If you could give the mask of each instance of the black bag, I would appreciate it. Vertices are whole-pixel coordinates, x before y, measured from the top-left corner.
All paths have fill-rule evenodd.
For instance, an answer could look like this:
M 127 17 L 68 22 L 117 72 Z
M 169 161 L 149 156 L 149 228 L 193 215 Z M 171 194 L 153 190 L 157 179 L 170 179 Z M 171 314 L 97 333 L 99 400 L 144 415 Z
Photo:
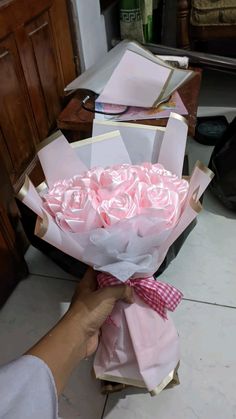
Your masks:
M 221 139 L 217 143 L 214 149 L 209 163 L 209 167 L 215 174 L 213 180 L 210 185 L 210 189 L 218 198 L 225 206 L 231 210 L 236 210 L 236 118 L 229 124 L 229 125 L 226 131 Z

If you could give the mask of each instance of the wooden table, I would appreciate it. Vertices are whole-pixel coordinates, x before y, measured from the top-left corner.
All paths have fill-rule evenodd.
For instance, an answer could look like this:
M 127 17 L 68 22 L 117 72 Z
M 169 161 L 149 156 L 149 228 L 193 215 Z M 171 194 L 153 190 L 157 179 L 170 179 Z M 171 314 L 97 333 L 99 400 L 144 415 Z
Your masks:
M 74 141 L 92 136 L 92 125 L 94 117 L 94 114 L 83 109 L 81 105 L 81 102 L 86 95 L 85 91 L 80 91 L 78 90 L 68 104 L 60 114 L 57 120 L 58 129 L 64 130 L 69 141 Z M 189 135 L 194 136 L 196 123 L 198 102 L 201 80 L 202 70 L 199 68 L 195 68 L 194 71 L 195 72 L 194 77 L 190 80 L 182 87 L 178 91 L 188 111 L 188 116 L 185 118 L 188 120 L 189 128 Z M 151 119 L 135 121 L 129 121 L 131 122 L 159 126 L 166 126 L 168 118 L 164 118 L 162 119 Z M 90 106 L 94 106 L 92 102 Z

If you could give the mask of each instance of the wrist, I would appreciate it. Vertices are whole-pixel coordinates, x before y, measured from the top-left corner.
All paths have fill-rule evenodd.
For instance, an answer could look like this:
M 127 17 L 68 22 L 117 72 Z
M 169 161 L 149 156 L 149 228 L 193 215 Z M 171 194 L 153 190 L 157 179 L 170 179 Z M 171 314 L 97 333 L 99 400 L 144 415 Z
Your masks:
M 68 335 L 73 336 L 73 340 L 78 348 L 86 344 L 87 338 L 87 336 L 85 330 L 84 322 L 82 320 L 82 316 L 83 318 L 82 312 L 79 310 L 74 310 L 73 308 L 69 308 L 62 319 L 61 320 L 65 325 L 66 330 L 68 331 Z
M 73 322 L 74 326 L 79 332 L 79 336 L 81 340 L 85 342 L 94 335 L 94 331 L 90 330 L 88 322 L 89 317 L 89 313 L 88 310 L 83 302 L 77 302 L 76 304 L 72 304 L 65 315 L 66 318 L 70 319 L 71 322 Z

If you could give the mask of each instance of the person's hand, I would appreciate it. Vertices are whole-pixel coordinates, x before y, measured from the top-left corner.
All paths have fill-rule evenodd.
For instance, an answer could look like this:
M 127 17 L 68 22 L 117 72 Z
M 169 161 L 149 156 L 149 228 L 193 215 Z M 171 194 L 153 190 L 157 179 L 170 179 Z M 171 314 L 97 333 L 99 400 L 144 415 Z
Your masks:
M 89 268 L 88 269 L 82 280 L 77 287 L 69 309 L 68 314 L 74 316 L 78 319 L 78 325 L 83 331 L 85 344 L 84 349 L 84 357 L 91 355 L 96 350 L 98 343 L 99 330 L 102 325 L 111 312 L 116 301 L 120 299 L 128 303 L 133 303 L 133 292 L 132 288 L 124 285 L 102 288 L 97 290 L 96 272 Z
M 51 370 L 55 381 L 58 395 L 61 393 L 71 373 L 81 359 L 92 354 L 97 349 L 99 329 L 102 325 L 112 310 L 116 301 L 121 299 L 128 303 L 132 303 L 132 289 L 124 285 L 104 288 L 96 291 L 97 285 L 96 274 L 90 267 L 87 271 L 84 277 L 78 286 L 74 295 L 69 309 L 66 313 L 54 327 L 31 348 L 26 353 L 26 355 L 33 355 L 43 360 Z

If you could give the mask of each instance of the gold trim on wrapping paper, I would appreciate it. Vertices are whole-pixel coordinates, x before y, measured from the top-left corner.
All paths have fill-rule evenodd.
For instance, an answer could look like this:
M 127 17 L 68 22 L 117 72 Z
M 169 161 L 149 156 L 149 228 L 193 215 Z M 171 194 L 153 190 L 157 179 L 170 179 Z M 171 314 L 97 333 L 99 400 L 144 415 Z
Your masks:
M 118 137 L 120 136 L 120 132 L 119 130 L 115 130 L 107 133 L 92 137 L 82 140 L 77 141 L 70 144 L 72 148 L 82 147 L 82 146 L 95 143 L 96 142 L 104 141 L 104 140 L 113 138 Z
M 140 388 L 143 388 L 147 390 L 147 388 L 144 382 L 145 381 L 126 378 L 125 377 L 119 378 L 115 376 L 106 374 L 107 375 L 96 376 L 96 378 L 102 380 L 107 381 L 111 381 L 116 383 L 120 383 Z M 173 380 L 174 376 L 175 370 L 174 370 L 169 373 L 167 377 L 165 377 L 159 385 L 154 389 L 149 392 L 151 396 L 153 396 L 157 395 Z
M 188 122 L 186 118 L 181 115 L 178 114 L 174 112 L 171 112 L 169 118 L 171 118 L 171 117 L 176 119 L 182 122 L 184 122 L 188 127 Z
M 196 163 L 194 168 L 196 167 L 200 169 L 202 171 L 212 180 L 215 175 L 214 172 L 213 172 L 206 166 L 200 161 L 198 160 Z
M 36 189 L 39 194 L 44 191 L 48 187 L 45 181 L 44 181 L 36 187 Z
M 131 49 L 128 48 L 126 49 L 139 55 L 143 57 L 144 58 L 148 59 L 148 60 L 153 62 L 156 63 L 155 59 L 156 57 L 157 56 L 160 61 L 162 61 L 164 67 L 166 67 L 170 69 L 174 69 L 174 67 L 166 63 L 167 62 L 158 57 L 158 54 L 153 54 L 152 52 L 142 45 L 142 49 L 144 50 L 149 54 L 150 58 L 144 57 L 136 51 L 134 51 Z M 135 44 L 139 47 L 140 47 L 140 45 L 139 43 L 135 41 L 130 41 Z M 182 68 L 181 70 L 183 70 Z
M 149 392 L 152 397 L 157 395 L 172 381 L 174 377 L 175 369 L 168 374 L 168 375 L 156 388 Z
M 200 201 L 196 201 L 193 196 L 190 199 L 189 203 L 191 207 L 195 212 L 200 213 L 202 209 L 202 205 L 201 205 Z
M 26 174 L 24 183 L 23 185 L 19 192 L 18 191 L 17 198 L 22 201 L 23 201 L 27 194 L 29 190 L 30 184 L 30 180 L 28 176 Z
M 132 128 L 139 128 L 152 130 L 159 131 L 165 131 L 165 127 L 151 125 L 139 124 L 127 122 L 120 122 L 110 121 L 94 120 L 95 125 L 96 124 L 105 125 L 109 125 L 114 126 L 112 125 L 120 126 L 124 126 Z
M 144 381 L 140 380 L 131 379 L 123 377 L 119 377 L 121 378 L 115 376 L 106 374 L 107 375 L 96 376 L 96 378 L 101 380 L 110 381 L 117 383 L 121 383 L 126 385 L 130 385 L 135 387 L 147 389 L 146 388 Z M 121 381 L 122 379 L 122 383 Z
M 170 73 L 165 83 L 164 84 L 162 89 L 158 97 L 157 98 L 154 102 L 152 106 L 153 108 L 157 108 L 161 103 L 168 100 L 171 95 L 170 94 L 167 98 L 163 97 L 166 89 L 172 77 L 174 69 L 169 69 L 170 71 Z
M 38 144 L 36 149 L 37 151 L 38 152 L 45 147 L 58 138 L 63 135 L 61 131 L 59 130 L 57 131 L 48 137 L 39 144 Z
M 40 238 L 42 239 L 46 233 L 48 228 L 48 219 L 45 213 L 44 213 L 42 218 L 38 216 L 36 222 L 34 234 Z

